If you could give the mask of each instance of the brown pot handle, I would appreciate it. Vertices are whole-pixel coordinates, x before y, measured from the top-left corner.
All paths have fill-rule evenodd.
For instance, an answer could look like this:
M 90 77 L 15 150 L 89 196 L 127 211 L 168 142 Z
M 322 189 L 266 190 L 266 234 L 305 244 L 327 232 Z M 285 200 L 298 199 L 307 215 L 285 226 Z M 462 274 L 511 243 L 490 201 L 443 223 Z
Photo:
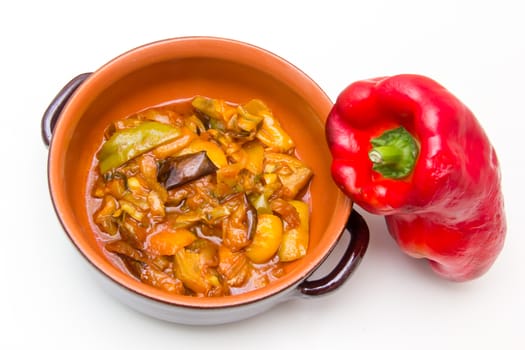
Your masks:
M 339 262 L 329 274 L 322 278 L 312 281 L 306 280 L 299 284 L 298 289 L 301 294 L 308 296 L 316 296 L 328 293 L 333 291 L 342 285 L 350 276 L 360 263 L 367 249 L 369 241 L 369 229 L 363 217 L 353 209 L 345 226 L 347 234 L 350 234 L 350 240 L 348 246 Z
M 84 73 L 75 77 L 62 88 L 52 101 L 44 113 L 41 122 L 41 129 L 43 141 L 47 147 L 49 146 L 54 128 L 59 117 L 64 107 L 72 95 L 78 88 L 92 73 Z

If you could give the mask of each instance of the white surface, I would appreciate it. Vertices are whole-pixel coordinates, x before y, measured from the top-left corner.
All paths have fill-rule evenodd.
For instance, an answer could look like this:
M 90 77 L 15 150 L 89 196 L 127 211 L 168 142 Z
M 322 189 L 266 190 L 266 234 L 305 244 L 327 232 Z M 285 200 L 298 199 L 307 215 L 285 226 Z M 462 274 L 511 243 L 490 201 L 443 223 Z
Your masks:
M 525 90 L 525 23 L 521 1 L 439 1 L 432 5 L 422 1 L 316 1 L 311 5 L 293 1 L 238 2 L 218 1 L 130 1 L 119 3 L 92 0 L 80 3 L 48 1 L 4 1 L 0 6 L 0 93 L 2 104 L 0 149 L 2 273 L 0 295 L 0 349 L 66 348 L 85 349 L 188 349 L 192 348 L 225 349 L 343 348 L 366 349 L 525 349 L 525 278 L 525 225 L 521 207 L 524 195 L 523 126 Z M 51 205 L 46 182 L 47 150 L 40 139 L 40 117 L 61 86 L 78 73 L 94 70 L 122 52 L 151 41 L 185 35 L 212 35 L 242 40 L 267 49 L 292 62 L 317 81 L 333 100 L 348 83 L 359 79 L 406 72 L 424 74 L 435 78 L 463 100 L 476 114 L 496 147 L 501 163 L 509 230 L 504 250 L 489 273 L 477 280 L 459 285 L 436 278 L 425 263 L 404 256 L 389 237 L 380 218 L 368 216 L 372 234 L 369 251 L 353 277 L 338 292 L 324 298 L 291 301 L 253 319 L 224 326 L 196 328 L 161 322 L 138 314 L 118 303 L 99 288 L 71 243 L 62 232 Z

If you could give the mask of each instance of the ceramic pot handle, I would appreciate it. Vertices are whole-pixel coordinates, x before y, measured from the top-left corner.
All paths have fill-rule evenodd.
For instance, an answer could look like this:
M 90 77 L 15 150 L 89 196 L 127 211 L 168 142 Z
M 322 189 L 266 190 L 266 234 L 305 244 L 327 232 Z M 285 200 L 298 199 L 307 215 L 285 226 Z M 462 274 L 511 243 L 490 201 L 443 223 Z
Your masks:
M 353 209 L 345 226 L 345 232 L 350 234 L 350 240 L 344 254 L 333 270 L 324 277 L 316 280 L 306 280 L 299 284 L 298 288 L 299 292 L 306 296 L 316 296 L 328 293 L 340 287 L 350 276 L 359 264 L 368 247 L 369 239 L 369 229 L 363 217 Z
M 42 138 L 46 146 L 49 146 L 54 128 L 57 121 L 64 107 L 72 95 L 77 89 L 92 73 L 84 73 L 75 77 L 62 88 L 52 101 L 44 113 L 42 118 L 41 125 Z

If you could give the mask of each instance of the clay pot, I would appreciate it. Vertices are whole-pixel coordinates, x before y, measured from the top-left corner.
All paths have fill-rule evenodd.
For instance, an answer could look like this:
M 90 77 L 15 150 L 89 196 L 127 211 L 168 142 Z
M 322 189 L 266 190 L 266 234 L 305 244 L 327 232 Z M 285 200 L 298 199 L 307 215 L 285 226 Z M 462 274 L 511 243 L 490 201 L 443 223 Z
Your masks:
M 50 105 L 42 120 L 42 133 L 45 143 L 49 145 L 48 173 L 50 194 L 58 217 L 66 233 L 81 254 L 91 265 L 105 287 L 121 301 L 135 309 L 159 319 L 188 324 L 215 324 L 235 321 L 255 315 L 291 298 L 326 294 L 341 286 L 360 262 L 368 244 L 368 229 L 365 222 L 352 208 L 352 203 L 332 181 L 330 173 L 331 157 L 325 141 L 324 124 L 332 103 L 320 87 L 296 67 L 272 53 L 248 44 L 226 39 L 207 37 L 186 37 L 154 42 L 129 51 L 114 59 L 94 72 L 79 75 L 63 88 Z M 310 246 L 307 256 L 288 265 L 284 276 L 266 287 L 240 295 L 202 298 L 173 295 L 142 283 L 111 262 L 97 240 L 87 207 L 89 171 L 105 128 L 110 122 L 151 106 L 188 97 L 204 95 L 241 103 L 253 98 L 259 98 L 266 102 L 295 142 L 300 158 L 313 169 L 314 176 L 311 186 L 311 215 Z M 351 236 L 338 263 L 325 277 L 315 280 L 308 279 L 330 254 L 345 231 Z

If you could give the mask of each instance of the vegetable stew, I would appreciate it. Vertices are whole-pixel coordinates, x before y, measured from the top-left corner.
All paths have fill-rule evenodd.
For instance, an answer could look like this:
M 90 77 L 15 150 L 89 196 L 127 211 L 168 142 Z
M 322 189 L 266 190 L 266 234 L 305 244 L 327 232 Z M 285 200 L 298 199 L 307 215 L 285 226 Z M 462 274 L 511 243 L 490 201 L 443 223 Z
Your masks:
M 217 296 L 237 294 L 263 287 L 283 275 L 285 265 L 304 256 L 307 252 L 309 240 L 309 216 L 308 189 L 313 173 L 296 155 L 294 143 L 264 102 L 254 99 L 242 105 L 202 96 L 147 109 L 112 123 L 107 128 L 92 171 L 94 179 L 91 192 L 96 208 L 92 214 L 93 223 L 98 227 L 100 240 L 104 243 L 104 249 L 132 275 L 144 283 L 175 294 L 197 296 Z

